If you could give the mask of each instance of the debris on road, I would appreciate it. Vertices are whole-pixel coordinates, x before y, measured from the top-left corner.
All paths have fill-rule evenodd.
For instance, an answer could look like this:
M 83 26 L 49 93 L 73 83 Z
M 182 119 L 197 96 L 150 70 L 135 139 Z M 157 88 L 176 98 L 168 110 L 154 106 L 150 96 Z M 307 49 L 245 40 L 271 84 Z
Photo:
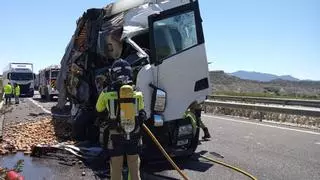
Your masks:
M 13 153 L 18 151 L 22 151 L 26 154 L 30 154 L 33 146 L 40 144 L 53 145 L 63 141 L 69 140 L 68 144 L 74 144 L 70 140 L 71 134 L 71 130 L 70 126 L 67 122 L 60 120 L 53 120 L 49 117 L 45 117 L 38 121 L 29 122 L 16 124 L 14 125 L 10 125 L 4 128 L 3 135 L 3 140 L 0 144 L 0 155 L 4 155 L 9 153 Z

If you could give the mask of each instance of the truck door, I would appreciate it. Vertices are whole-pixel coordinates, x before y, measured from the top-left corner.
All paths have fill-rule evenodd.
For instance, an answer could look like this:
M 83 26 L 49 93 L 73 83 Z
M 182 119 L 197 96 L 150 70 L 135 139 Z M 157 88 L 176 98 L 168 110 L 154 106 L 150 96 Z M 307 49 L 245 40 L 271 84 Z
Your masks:
M 182 118 L 183 114 L 191 103 L 195 101 L 201 102 L 205 99 L 209 92 L 209 80 L 208 65 L 207 61 L 201 19 L 197 0 L 182 6 L 164 11 L 158 14 L 151 15 L 148 20 L 149 26 L 149 33 L 151 52 L 151 62 L 155 65 L 156 75 L 156 85 L 160 88 L 166 91 L 166 107 L 163 114 L 166 121 Z

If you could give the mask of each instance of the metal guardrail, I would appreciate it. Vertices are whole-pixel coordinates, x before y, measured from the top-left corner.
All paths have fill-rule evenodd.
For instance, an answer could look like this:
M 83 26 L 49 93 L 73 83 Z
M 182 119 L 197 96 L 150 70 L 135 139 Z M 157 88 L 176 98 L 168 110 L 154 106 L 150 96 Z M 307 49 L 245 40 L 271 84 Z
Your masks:
M 209 106 L 223 107 L 227 108 L 240 109 L 253 110 L 261 112 L 272 112 L 288 114 L 296 115 L 309 116 L 316 117 L 320 117 L 320 109 L 303 109 L 295 107 L 279 107 L 267 105 L 249 104 L 233 102 L 224 102 L 218 101 L 206 100 L 204 103 L 204 111 L 207 112 L 208 105 Z
M 314 100 L 296 99 L 278 98 L 258 97 L 237 96 L 236 96 L 218 95 L 217 95 L 208 96 L 208 98 L 212 100 L 227 101 L 238 101 L 254 103 L 276 104 L 287 105 L 293 105 L 311 107 L 316 107 L 320 108 L 320 100 Z

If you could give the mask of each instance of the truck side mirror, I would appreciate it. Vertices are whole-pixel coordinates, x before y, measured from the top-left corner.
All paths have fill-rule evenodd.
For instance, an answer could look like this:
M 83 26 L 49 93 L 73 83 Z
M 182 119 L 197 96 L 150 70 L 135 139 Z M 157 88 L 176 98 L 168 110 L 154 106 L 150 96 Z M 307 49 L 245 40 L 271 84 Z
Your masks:
M 11 79 L 10 78 L 11 73 L 8 73 L 7 75 L 7 79 Z
M 36 75 L 37 74 L 33 73 L 33 78 L 36 79 Z

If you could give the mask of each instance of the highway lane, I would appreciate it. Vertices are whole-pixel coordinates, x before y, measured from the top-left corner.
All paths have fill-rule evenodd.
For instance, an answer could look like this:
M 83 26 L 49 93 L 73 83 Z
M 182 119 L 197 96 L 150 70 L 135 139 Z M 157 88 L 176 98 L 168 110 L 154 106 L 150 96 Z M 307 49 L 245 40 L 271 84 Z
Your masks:
M 221 166 L 198 158 L 198 154 L 203 153 L 216 159 L 221 160 L 241 168 L 251 173 L 259 179 L 320 179 L 320 133 L 306 129 L 285 127 L 286 126 L 277 126 L 231 117 L 211 116 L 207 114 L 203 116 L 203 120 L 210 130 L 212 137 L 211 141 L 202 141 L 198 148 L 194 157 L 178 161 L 177 163 L 190 178 L 199 180 L 212 179 L 222 180 L 226 179 L 249 179 L 243 175 Z M 32 159 L 27 162 L 28 167 L 25 172 L 29 178 L 42 179 L 46 176 L 46 179 L 95 179 L 91 170 L 77 167 L 72 167 L 60 165 L 56 161 L 44 159 Z M 181 179 L 177 173 L 172 169 L 168 163 L 154 163 L 142 169 L 143 179 Z M 11 112 L 6 116 L 10 119 L 19 119 L 15 114 L 29 114 L 23 111 L 31 111 L 35 113 L 40 113 L 44 111 L 27 98 L 16 108 L 16 111 Z M 34 100 L 37 104 L 49 111 L 57 102 L 42 102 L 36 94 Z M 18 157 L 12 157 L 0 158 L 0 163 L 6 162 L 8 164 Z M 45 170 L 36 176 L 31 175 L 30 172 L 35 172 L 38 170 Z M 83 170 L 88 174 L 84 177 L 80 176 Z
M 260 179 L 309 179 L 320 180 L 320 133 L 304 129 L 296 128 L 291 128 L 259 123 L 260 122 L 253 123 L 246 120 L 233 117 L 224 117 L 203 115 L 204 122 L 210 127 L 210 133 L 214 136 L 211 142 L 199 147 L 199 150 L 209 149 L 224 156 L 224 161 L 238 166 L 250 172 Z

